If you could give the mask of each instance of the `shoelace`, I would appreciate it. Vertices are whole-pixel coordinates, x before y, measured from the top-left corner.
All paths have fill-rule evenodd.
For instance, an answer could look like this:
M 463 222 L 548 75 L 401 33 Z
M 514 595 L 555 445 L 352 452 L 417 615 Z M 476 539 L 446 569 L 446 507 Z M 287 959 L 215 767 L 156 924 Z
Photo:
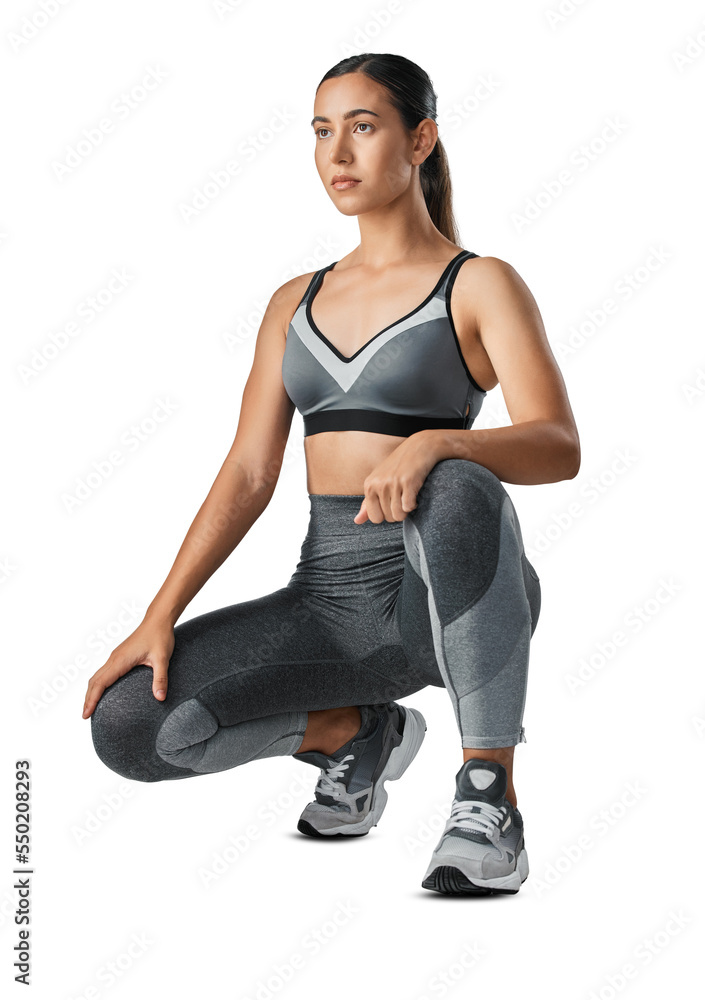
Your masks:
M 354 754 L 347 754 L 340 762 L 336 762 L 333 766 L 326 768 L 321 768 L 320 776 L 316 787 L 319 792 L 337 797 L 340 795 L 340 787 L 337 783 L 338 779 L 342 777 L 344 772 L 349 766 L 346 761 L 354 758 Z
M 458 800 L 454 798 L 449 819 L 446 825 L 446 832 L 452 828 L 457 827 L 485 833 L 490 840 L 496 839 L 499 834 L 499 825 L 507 813 L 506 807 L 496 807 L 481 800 Z M 471 812 L 479 807 L 480 811 Z

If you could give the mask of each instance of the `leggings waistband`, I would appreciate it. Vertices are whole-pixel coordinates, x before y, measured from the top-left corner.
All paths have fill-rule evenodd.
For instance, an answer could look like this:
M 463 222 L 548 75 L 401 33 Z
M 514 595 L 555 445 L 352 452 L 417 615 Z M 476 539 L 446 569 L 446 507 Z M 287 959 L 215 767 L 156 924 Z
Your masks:
M 333 535 L 350 534 L 373 530 L 398 531 L 403 528 L 403 521 L 393 522 L 384 520 L 378 524 L 368 520 L 361 524 L 355 523 L 353 519 L 360 509 L 364 494 L 308 494 L 310 505 L 310 527 L 317 534 L 329 534 Z

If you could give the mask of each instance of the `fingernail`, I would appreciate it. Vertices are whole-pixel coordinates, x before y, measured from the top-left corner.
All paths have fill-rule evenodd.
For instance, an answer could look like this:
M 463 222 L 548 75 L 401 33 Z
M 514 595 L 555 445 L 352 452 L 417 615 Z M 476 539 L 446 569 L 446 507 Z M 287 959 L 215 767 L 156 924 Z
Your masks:
M 165 691 L 163 689 L 159 689 L 157 692 L 157 697 L 159 697 L 165 695 Z

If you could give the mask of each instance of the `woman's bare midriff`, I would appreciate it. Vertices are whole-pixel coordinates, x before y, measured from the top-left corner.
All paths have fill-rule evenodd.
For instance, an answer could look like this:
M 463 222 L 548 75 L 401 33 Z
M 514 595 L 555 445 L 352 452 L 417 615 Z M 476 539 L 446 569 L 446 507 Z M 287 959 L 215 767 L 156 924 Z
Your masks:
M 364 481 L 371 471 L 405 439 L 405 437 L 361 431 L 324 431 L 303 438 L 307 471 L 307 493 L 312 494 L 364 494 Z

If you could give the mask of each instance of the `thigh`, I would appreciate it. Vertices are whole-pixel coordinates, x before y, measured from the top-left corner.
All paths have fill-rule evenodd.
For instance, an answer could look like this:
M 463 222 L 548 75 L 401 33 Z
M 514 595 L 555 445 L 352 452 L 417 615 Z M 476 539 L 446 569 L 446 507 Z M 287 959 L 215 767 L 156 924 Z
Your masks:
M 174 695 L 177 700 L 196 695 L 224 726 L 284 711 L 308 711 L 388 700 L 407 690 L 404 653 L 398 644 L 380 644 L 378 634 L 368 626 L 367 616 L 363 613 L 352 618 L 348 612 L 337 611 L 335 600 L 322 602 L 302 588 L 288 586 L 268 595 L 199 616 L 183 624 L 174 652 Z M 170 694 L 173 671 L 170 664 Z
M 135 667 L 105 690 L 90 719 L 95 752 L 112 769 L 129 777 L 139 773 L 145 781 L 194 774 L 189 768 L 178 774 L 160 758 L 155 749 L 159 733 L 168 718 L 183 712 L 211 717 L 220 728 L 284 712 L 301 712 L 388 700 L 410 693 L 404 653 L 398 644 L 379 645 L 377 635 L 367 628 L 352 628 L 349 621 L 329 610 L 324 613 L 304 589 L 288 586 L 270 594 L 199 615 L 174 627 L 175 644 L 169 664 L 167 698 L 159 702 L 152 693 L 153 670 L 144 664 Z
M 428 683 L 441 687 L 444 683 L 437 665 L 441 652 L 439 629 L 459 620 L 463 613 L 480 603 L 494 583 L 499 595 L 499 609 L 509 620 L 514 607 L 514 620 L 519 621 L 527 607 L 531 617 L 531 632 L 535 630 L 540 608 L 540 581 L 524 552 L 521 529 L 514 505 L 501 480 L 484 466 L 467 460 L 449 459 L 437 463 L 428 475 L 417 496 L 417 506 L 404 521 L 405 570 L 397 605 L 397 622 L 404 648 L 420 669 L 430 670 Z M 506 564 L 498 580 L 502 555 Z

